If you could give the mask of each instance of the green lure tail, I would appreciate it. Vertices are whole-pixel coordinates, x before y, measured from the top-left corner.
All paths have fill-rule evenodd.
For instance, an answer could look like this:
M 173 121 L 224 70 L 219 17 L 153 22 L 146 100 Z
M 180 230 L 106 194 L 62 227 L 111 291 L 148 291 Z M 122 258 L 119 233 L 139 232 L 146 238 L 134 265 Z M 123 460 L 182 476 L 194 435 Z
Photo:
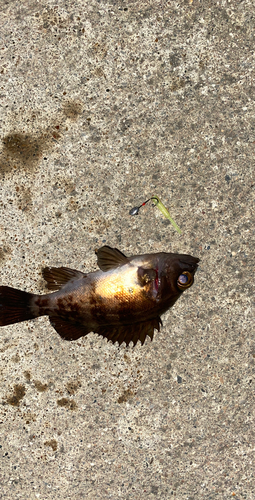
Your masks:
M 167 219 L 169 219 L 171 223 L 179 234 L 181 235 L 182 234 L 180 229 L 170 215 L 170 214 L 166 208 L 158 197 L 159 196 L 154 196 L 150 199 L 153 200 L 155 202 L 155 206 L 157 206 L 157 207 Z

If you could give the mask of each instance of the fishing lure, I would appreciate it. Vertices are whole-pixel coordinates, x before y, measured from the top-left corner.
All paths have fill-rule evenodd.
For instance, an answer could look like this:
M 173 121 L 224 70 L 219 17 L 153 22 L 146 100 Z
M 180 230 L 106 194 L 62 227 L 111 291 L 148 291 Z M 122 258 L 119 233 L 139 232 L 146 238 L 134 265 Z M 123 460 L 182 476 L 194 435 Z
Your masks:
M 151 200 L 155 201 L 153 206 L 157 206 L 157 207 L 168 220 L 170 220 L 171 223 L 179 234 L 181 234 L 181 231 L 177 224 L 175 222 L 170 215 L 170 214 L 159 198 L 159 197 L 155 195 L 141 204 L 140 206 L 134 207 L 129 211 L 129 214 L 132 215 L 138 215 L 140 208 L 144 206 L 146 204 Z

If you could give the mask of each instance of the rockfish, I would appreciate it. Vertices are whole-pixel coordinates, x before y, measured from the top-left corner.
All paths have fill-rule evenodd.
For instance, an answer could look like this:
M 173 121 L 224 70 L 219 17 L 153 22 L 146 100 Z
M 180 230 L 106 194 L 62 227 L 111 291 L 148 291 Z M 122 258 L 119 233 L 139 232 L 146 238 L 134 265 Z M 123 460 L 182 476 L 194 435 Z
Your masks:
M 193 282 L 199 259 L 186 254 L 158 253 L 127 257 L 121 252 L 108 246 L 104 246 L 97 251 L 98 265 L 100 269 L 94 272 L 86 273 L 64 267 L 47 267 L 43 269 L 43 276 L 47 283 L 47 288 L 53 292 L 45 295 L 37 295 L 6 286 L 0 286 L 0 326 L 7 325 L 28 320 L 47 315 L 51 324 L 63 339 L 71 341 L 87 335 L 91 331 L 121 345 L 124 341 L 127 347 L 132 340 L 134 347 L 139 339 L 143 345 L 147 335 L 153 340 L 154 328 L 160 330 L 161 321 L 160 316 L 170 308 L 182 294 Z

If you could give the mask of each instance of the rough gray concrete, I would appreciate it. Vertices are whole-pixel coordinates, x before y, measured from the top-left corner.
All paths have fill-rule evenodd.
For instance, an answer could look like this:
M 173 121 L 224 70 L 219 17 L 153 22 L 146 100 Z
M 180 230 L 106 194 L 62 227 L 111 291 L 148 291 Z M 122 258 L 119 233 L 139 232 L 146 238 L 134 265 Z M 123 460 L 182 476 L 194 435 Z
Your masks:
M 90 271 L 96 268 L 95 249 L 104 244 L 115 246 L 127 254 L 161 251 L 189 253 L 202 259 L 194 285 L 163 318 L 164 327 L 154 340 L 136 348 L 113 345 L 93 334 L 73 343 L 63 341 L 45 318 L 1 328 L 0 498 L 11 499 L 180 499 L 255 499 L 254 460 L 254 243 L 254 1 L 190 1 L 126 0 L 23 1 L 1 0 L 0 56 L 1 140 L 0 151 L 1 257 L 1 283 L 36 292 L 45 292 L 41 269 L 46 265 L 63 265 Z M 155 194 L 160 197 L 184 232 L 180 237 L 158 210 L 146 205 L 138 217 L 129 217 L 129 209 Z

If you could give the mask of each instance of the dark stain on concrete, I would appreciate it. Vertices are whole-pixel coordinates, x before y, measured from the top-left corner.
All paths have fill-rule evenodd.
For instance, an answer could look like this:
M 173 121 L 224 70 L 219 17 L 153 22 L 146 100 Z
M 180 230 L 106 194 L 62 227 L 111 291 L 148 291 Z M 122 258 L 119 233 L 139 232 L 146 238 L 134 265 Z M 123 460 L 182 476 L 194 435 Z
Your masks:
M 121 403 L 126 402 L 134 396 L 134 394 L 132 390 L 130 389 L 128 389 L 124 391 L 122 395 L 117 399 L 118 403 Z
M 17 353 L 13 356 L 11 357 L 13 358 L 11 358 L 13 362 L 18 363 L 20 360 L 21 359 L 19 353 Z
M 17 170 L 23 169 L 26 171 L 30 171 L 35 167 L 42 156 L 43 151 L 47 146 L 49 138 L 43 134 L 38 135 L 38 137 L 32 135 L 32 134 L 14 131 L 2 138 L 3 148 L 0 157 L 0 174 L 4 175 Z
M 31 373 L 29 371 L 25 371 L 24 374 L 24 376 L 27 382 L 30 382 L 31 380 Z
M 48 384 L 44 384 L 41 382 L 37 380 L 34 380 L 33 383 L 37 390 L 37 391 L 42 392 L 46 391 L 48 387 Z
M 66 388 L 67 392 L 71 395 L 75 395 L 74 394 L 81 386 L 81 385 L 80 381 L 76 380 L 78 381 L 71 381 L 66 384 Z
M 26 390 L 25 389 L 24 385 L 19 384 L 15 384 L 17 385 L 14 385 L 14 391 L 13 395 L 6 398 L 7 403 L 13 406 L 19 406 L 20 402 L 23 398 L 25 395 Z
M 67 100 L 63 105 L 63 107 L 62 107 L 64 115 L 68 118 L 72 120 L 75 120 L 81 113 L 82 115 L 82 103 L 78 101 L 72 100 Z
M 29 162 L 33 161 L 39 157 L 42 151 L 43 142 L 43 138 L 41 137 L 36 138 L 31 135 L 27 134 L 17 133 L 6 135 L 3 140 L 4 148 L 6 154 L 15 160 L 21 161 L 25 164 Z
M 18 208 L 24 212 L 29 212 L 32 206 L 33 206 L 32 195 L 30 187 L 25 188 L 24 186 L 18 187 L 20 186 L 16 186 L 17 200 Z
M 57 405 L 61 407 L 64 407 L 71 410 L 75 410 L 77 409 L 77 405 L 75 401 L 71 399 L 67 398 L 62 398 L 58 400 L 57 401 Z
M 8 246 L 4 246 L 0 248 L 0 265 L 2 265 L 6 259 L 7 259 L 9 254 L 11 254 L 11 248 Z
M 69 129 L 66 126 L 67 120 L 75 121 L 82 112 L 83 106 L 81 102 L 77 100 L 68 99 L 63 103 L 62 110 L 50 119 L 48 127 L 43 128 L 33 120 L 37 115 L 31 113 L 31 120 L 33 123 L 33 131 L 37 129 L 37 133 L 18 130 L 14 126 L 12 131 L 2 138 L 2 151 L 0 151 L 0 174 L 2 177 L 6 174 L 16 171 L 23 170 L 27 172 L 33 171 L 45 155 L 50 153 L 54 147 L 55 143 L 63 136 L 64 132 Z M 46 155 L 45 160 L 48 160 Z M 37 122 L 40 121 L 38 117 Z
M 56 451 L 57 450 L 57 446 L 58 444 L 56 440 L 54 439 L 50 439 L 52 440 L 46 441 L 45 440 L 44 445 L 52 448 L 53 451 Z

